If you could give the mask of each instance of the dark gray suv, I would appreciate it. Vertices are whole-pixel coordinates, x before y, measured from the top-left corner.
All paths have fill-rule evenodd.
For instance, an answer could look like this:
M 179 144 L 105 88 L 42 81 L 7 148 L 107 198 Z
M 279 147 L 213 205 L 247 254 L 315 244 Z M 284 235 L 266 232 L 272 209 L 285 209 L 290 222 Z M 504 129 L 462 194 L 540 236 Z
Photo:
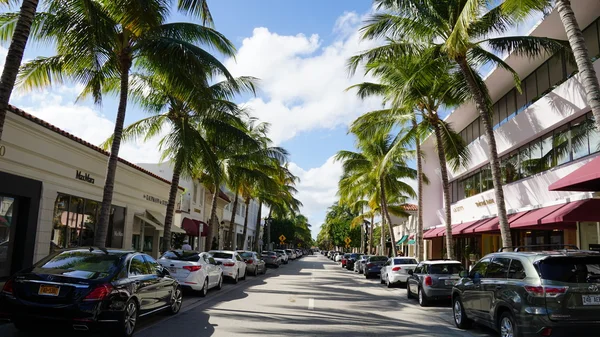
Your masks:
M 461 272 L 462 279 L 453 287 L 452 298 L 454 319 L 456 326 L 462 329 L 468 328 L 473 320 L 498 331 L 501 336 L 517 337 L 534 336 L 598 336 L 600 329 L 600 253 L 575 249 L 531 252 L 524 252 L 520 246 L 512 252 L 501 252 L 489 254 L 476 263 L 470 272 Z

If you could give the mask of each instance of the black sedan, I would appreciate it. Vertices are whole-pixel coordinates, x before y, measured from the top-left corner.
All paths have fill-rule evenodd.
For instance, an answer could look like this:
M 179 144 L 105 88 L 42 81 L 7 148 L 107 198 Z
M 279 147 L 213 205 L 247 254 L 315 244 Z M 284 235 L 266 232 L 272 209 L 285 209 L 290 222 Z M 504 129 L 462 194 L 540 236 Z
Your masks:
M 182 291 L 177 281 L 150 256 L 132 251 L 97 249 L 92 248 L 84 249 L 80 248 L 60 251 L 42 260 L 31 268 L 19 272 L 6 282 L 0 294 L 0 314 L 9 318 L 19 330 L 32 330 L 32 326 L 46 329 L 47 324 L 56 324 L 78 330 L 90 330 L 102 326 L 113 330 L 112 336 L 133 336 L 138 318 L 156 312 L 164 310 L 171 314 L 179 313 L 182 303 Z
M 359 258 L 364 254 L 352 253 L 346 260 L 346 264 L 345 266 L 347 270 L 354 270 L 354 266 L 357 260 L 361 259 Z
M 373 276 L 380 274 L 382 266 L 387 262 L 388 258 L 385 256 L 372 256 L 368 258 L 368 259 L 365 263 L 364 270 L 364 274 L 367 279 Z

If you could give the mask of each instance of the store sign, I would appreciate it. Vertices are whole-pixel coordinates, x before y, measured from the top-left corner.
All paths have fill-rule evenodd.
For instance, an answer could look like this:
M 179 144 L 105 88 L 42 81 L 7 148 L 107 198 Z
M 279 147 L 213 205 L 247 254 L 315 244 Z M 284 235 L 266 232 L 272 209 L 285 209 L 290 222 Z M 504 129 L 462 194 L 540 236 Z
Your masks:
M 2 145 L 0 145 L 0 157 L 4 157 L 4 156 L 6 152 L 6 147 Z
M 462 206 L 459 206 L 455 207 L 451 210 L 454 212 L 459 212 L 464 210 L 464 207 Z
M 93 179 L 89 173 L 84 173 L 81 171 L 77 170 L 76 173 L 76 179 L 87 182 L 91 184 L 94 184 L 95 182 L 94 177 Z
M 143 198 L 148 201 L 149 201 L 163 205 L 167 206 L 168 202 L 169 201 L 161 199 L 156 197 L 145 194 L 144 194 Z
M 474 204 L 478 207 L 483 207 L 490 204 L 495 204 L 495 200 L 493 199 L 486 199 L 488 200 L 479 201 Z

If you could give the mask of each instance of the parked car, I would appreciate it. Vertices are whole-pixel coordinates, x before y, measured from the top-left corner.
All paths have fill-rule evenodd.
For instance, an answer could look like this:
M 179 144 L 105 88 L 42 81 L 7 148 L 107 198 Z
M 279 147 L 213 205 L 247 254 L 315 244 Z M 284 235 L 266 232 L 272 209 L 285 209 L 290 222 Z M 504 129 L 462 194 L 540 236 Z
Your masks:
M 238 280 L 245 280 L 247 275 L 246 268 L 247 270 L 246 264 L 241 257 L 236 251 L 212 250 L 207 252 L 216 260 L 217 264 L 221 265 L 223 272 L 224 276 L 229 277 L 234 283 L 238 283 Z
M 410 275 L 409 276 L 409 272 L 414 270 L 418 263 L 415 258 L 399 257 L 392 257 L 394 258 L 389 258 L 382 268 L 380 274 L 380 280 L 382 284 L 386 284 L 389 289 L 400 283 L 405 283 Z
M 348 253 L 346 253 L 342 255 L 341 260 L 341 264 L 342 268 L 345 268 L 347 260 L 350 256 L 352 254 Z
M 274 250 L 274 252 L 279 253 L 281 255 L 282 263 L 284 264 L 288 264 L 289 262 L 290 257 L 287 253 L 286 250 L 280 249 L 276 249 L 278 250 Z
M 158 261 L 161 265 L 169 271 L 170 275 L 176 279 L 183 286 L 199 292 L 201 296 L 206 296 L 209 289 L 214 288 L 221 289 L 223 280 L 223 271 L 214 259 L 207 253 L 202 253 L 195 251 L 171 250 L 164 253 Z
M 364 267 L 366 263 L 366 262 L 371 255 L 362 255 L 355 264 L 354 269 L 356 273 L 357 271 L 360 275 L 361 274 L 364 272 Z
M 263 261 L 258 253 L 250 251 L 238 251 L 243 260 L 245 261 L 248 273 L 256 277 L 259 274 L 266 274 L 266 265 L 265 261 Z
M 600 252 L 573 250 L 561 250 L 537 252 L 522 252 L 518 248 L 511 252 L 501 252 L 489 254 L 477 262 L 469 272 L 461 272 L 462 279 L 454 286 L 452 294 L 453 317 L 457 327 L 463 329 L 469 327 L 472 320 L 497 330 L 501 336 L 597 336 L 600 329 Z
M 421 306 L 427 306 L 433 300 L 450 300 L 453 286 L 460 279 L 459 274 L 465 269 L 459 261 L 449 260 L 430 260 L 421 262 L 412 272 L 409 272 L 410 276 L 407 281 L 407 296 L 409 299 L 416 296 Z
M 346 269 L 349 270 L 354 270 L 355 263 L 362 255 L 363 254 L 353 253 L 349 255 L 346 260 Z
M 291 260 L 295 260 L 297 257 L 297 255 L 295 251 L 291 249 L 285 249 L 286 254 L 288 254 L 289 255 Z
M 112 330 L 111 336 L 133 336 L 138 318 L 163 310 L 171 314 L 179 313 L 183 300 L 181 286 L 156 260 L 145 254 L 127 250 L 85 249 L 80 248 L 60 251 L 43 259 L 31 267 L 17 273 L 6 282 L 0 294 L 0 312 L 11 319 L 17 329 L 27 331 L 44 328 L 44 322 L 61 323 L 76 330 L 90 330 L 99 328 Z
M 363 273 L 367 279 L 371 277 L 372 276 L 380 274 L 381 269 L 383 265 L 387 262 L 388 258 L 389 257 L 383 256 L 371 256 L 366 262 Z
M 282 264 L 280 257 L 278 257 L 277 253 L 273 251 L 263 251 L 262 253 L 262 257 L 265 262 L 266 266 L 273 266 L 277 268 Z
M 343 253 L 337 253 L 335 256 L 334 261 L 337 262 L 341 262 L 342 256 L 343 258 Z

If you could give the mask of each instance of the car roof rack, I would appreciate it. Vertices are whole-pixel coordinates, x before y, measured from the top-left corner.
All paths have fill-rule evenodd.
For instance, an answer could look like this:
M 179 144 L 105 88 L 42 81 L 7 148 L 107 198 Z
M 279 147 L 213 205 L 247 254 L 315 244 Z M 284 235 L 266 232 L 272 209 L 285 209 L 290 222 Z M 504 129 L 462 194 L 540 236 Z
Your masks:
M 529 245 L 515 246 L 511 246 L 503 247 L 498 250 L 498 252 L 503 252 L 507 249 L 513 249 L 514 252 L 519 252 L 524 248 L 563 248 L 568 249 L 579 250 L 579 249 L 576 245 L 568 244 L 543 244 L 541 245 Z

